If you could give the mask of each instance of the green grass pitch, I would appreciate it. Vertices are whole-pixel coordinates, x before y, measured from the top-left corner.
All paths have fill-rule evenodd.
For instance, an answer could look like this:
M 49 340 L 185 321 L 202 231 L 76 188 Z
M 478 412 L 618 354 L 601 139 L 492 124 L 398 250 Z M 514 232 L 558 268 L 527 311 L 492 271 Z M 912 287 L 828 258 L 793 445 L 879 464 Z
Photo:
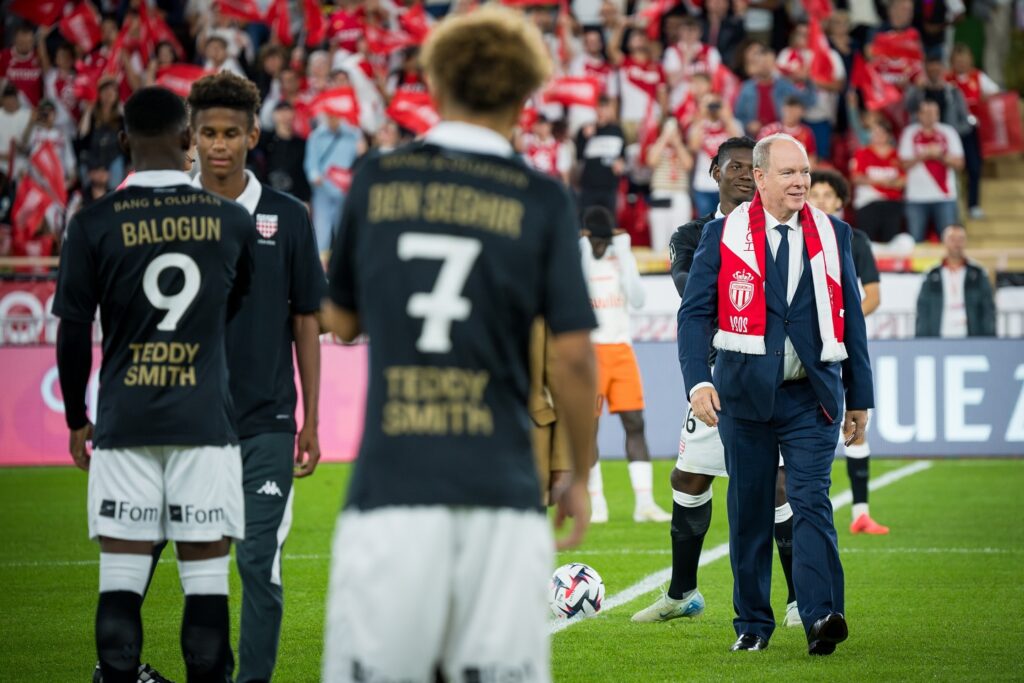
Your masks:
M 872 493 L 872 513 L 894 531 L 887 537 L 850 536 L 848 505 L 836 513 L 846 577 L 850 638 L 831 658 L 809 658 L 802 630 L 778 628 L 766 653 L 728 653 L 732 640 L 731 574 L 726 557 L 701 568 L 700 585 L 708 606 L 702 618 L 650 625 L 632 624 L 628 617 L 656 597 L 654 591 L 555 634 L 551 645 L 555 681 L 775 681 L 1023 680 L 1024 670 L 1018 649 L 1024 637 L 1024 496 L 1024 460 L 945 460 Z M 69 468 L 0 470 L 0 609 L 4 631 L 0 646 L 0 681 L 88 681 L 95 658 L 92 632 L 98 580 L 98 548 L 87 539 L 85 511 L 86 474 Z M 288 683 L 318 680 L 330 538 L 350 467 L 324 464 L 313 478 L 297 483 L 294 526 L 285 550 L 286 613 L 276 680 Z M 592 529 L 582 548 L 559 555 L 559 562 L 580 561 L 593 565 L 604 578 L 609 598 L 669 565 L 668 524 L 634 524 L 631 520 L 632 495 L 624 462 L 604 464 L 612 522 Z M 145 658 L 173 680 L 184 680 L 177 638 L 182 602 L 174 562 L 162 563 L 144 607 Z M 724 479 L 716 482 L 713 524 L 705 543 L 705 552 L 727 541 Z M 670 503 L 667 481 L 672 461 L 655 462 L 657 498 L 666 509 Z M 907 465 L 906 461 L 873 461 L 873 479 Z M 776 562 L 774 591 L 777 616 L 784 610 L 784 584 Z M 833 497 L 848 488 L 843 462 L 836 463 Z M 236 636 L 239 581 L 234 574 L 232 584 Z

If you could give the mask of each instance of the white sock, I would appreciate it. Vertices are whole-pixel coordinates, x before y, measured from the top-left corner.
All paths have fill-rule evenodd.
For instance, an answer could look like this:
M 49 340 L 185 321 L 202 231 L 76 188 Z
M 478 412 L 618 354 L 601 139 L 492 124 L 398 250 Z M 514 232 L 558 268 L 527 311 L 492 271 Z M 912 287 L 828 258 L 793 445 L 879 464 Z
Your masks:
M 870 456 L 870 446 L 866 441 L 862 444 L 853 444 L 845 447 L 845 453 L 847 458 L 859 459 Z
M 99 592 L 127 591 L 143 596 L 152 563 L 152 556 L 148 554 L 100 553 Z
M 185 561 L 178 560 L 179 575 L 183 592 L 187 595 L 228 595 L 228 579 L 230 555 L 203 560 Z
M 790 504 L 787 502 L 782 505 L 775 508 L 775 523 L 777 524 L 782 523 L 790 519 L 793 515 Z
M 653 506 L 655 503 L 652 490 L 653 486 L 653 470 L 651 461 L 637 461 L 628 463 L 628 468 L 631 481 L 635 496 L 635 504 L 637 509 L 641 509 Z
M 603 479 L 600 462 L 596 462 L 590 469 L 588 483 L 588 490 L 592 498 L 599 496 L 603 497 Z
M 852 518 L 854 522 L 862 515 L 869 514 L 869 507 L 867 503 L 857 503 L 852 505 Z

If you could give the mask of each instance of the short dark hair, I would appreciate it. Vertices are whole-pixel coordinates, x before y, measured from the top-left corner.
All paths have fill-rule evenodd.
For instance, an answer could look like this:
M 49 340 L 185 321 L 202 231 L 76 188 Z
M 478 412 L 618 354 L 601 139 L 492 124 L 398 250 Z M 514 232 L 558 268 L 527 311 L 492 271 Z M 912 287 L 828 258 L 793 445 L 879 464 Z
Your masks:
M 155 137 L 182 132 L 188 127 L 188 116 L 184 100 L 168 89 L 158 86 L 149 86 L 137 90 L 127 101 L 124 108 L 124 121 L 125 131 L 132 136 Z
M 185 109 L 185 101 L 169 90 L 158 85 L 152 85 L 135 91 L 125 104 L 125 131 L 130 135 L 140 135 L 144 137 L 156 137 L 184 131 L 188 126 L 188 113 Z
M 255 121 L 260 108 L 260 93 L 253 82 L 229 72 L 225 71 L 217 74 L 205 76 L 192 85 L 188 100 L 193 123 L 199 111 L 215 108 L 222 108 L 240 111 L 247 114 L 250 129 Z
M 844 206 L 847 202 L 849 197 L 849 187 L 847 182 L 838 172 L 830 170 L 816 170 L 811 173 L 810 186 L 812 187 L 816 184 L 823 183 L 829 185 L 833 190 Z
M 748 149 L 752 151 L 757 144 L 752 138 L 745 136 L 739 137 L 731 137 L 720 145 L 717 152 L 711 160 L 709 174 L 713 171 L 714 167 L 718 166 L 722 157 L 728 155 L 732 150 L 739 149 Z
M 799 96 L 795 95 L 790 95 L 785 98 L 783 102 L 784 106 L 796 106 L 803 107 L 805 106 L 803 100 Z
M 615 218 L 609 210 L 603 206 L 596 205 L 585 208 L 582 217 L 583 228 L 589 231 L 593 237 L 609 239 L 612 237 L 615 227 Z

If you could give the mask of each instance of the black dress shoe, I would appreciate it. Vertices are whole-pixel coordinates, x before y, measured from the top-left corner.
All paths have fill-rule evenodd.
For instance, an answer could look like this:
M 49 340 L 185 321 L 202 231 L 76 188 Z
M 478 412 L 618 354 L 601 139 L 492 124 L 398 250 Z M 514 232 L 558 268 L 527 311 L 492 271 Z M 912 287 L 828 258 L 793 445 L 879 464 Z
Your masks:
M 837 644 L 846 640 L 848 636 L 848 628 L 844 616 L 840 613 L 834 612 L 819 619 L 813 624 L 808 633 L 808 650 L 810 655 L 831 655 L 835 650 Z
M 734 651 L 760 651 L 768 648 L 768 641 L 758 636 L 751 634 L 742 634 L 729 650 Z

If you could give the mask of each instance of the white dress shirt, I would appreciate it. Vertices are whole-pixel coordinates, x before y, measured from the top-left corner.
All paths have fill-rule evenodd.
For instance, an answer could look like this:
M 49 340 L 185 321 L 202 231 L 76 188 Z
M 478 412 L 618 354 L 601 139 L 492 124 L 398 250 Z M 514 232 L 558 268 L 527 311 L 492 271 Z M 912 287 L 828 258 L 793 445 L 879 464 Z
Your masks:
M 784 223 L 789 229 L 788 239 L 789 245 L 789 265 L 786 298 L 787 302 L 791 304 L 802 274 L 803 264 L 804 242 L 802 230 L 799 223 L 799 213 L 795 213 L 788 221 L 779 221 L 765 210 L 765 223 L 768 243 L 773 259 L 781 243 L 782 235 L 775 227 Z M 783 379 L 788 380 L 800 379 L 806 377 L 806 372 L 787 334 L 785 341 Z M 770 264 L 766 263 L 766 267 L 775 267 L 774 261 Z
M 940 337 L 945 338 L 966 338 L 968 334 L 968 328 L 964 293 L 966 270 L 966 265 L 954 270 L 945 266 L 940 270 L 943 284 L 943 309 L 941 318 Z

